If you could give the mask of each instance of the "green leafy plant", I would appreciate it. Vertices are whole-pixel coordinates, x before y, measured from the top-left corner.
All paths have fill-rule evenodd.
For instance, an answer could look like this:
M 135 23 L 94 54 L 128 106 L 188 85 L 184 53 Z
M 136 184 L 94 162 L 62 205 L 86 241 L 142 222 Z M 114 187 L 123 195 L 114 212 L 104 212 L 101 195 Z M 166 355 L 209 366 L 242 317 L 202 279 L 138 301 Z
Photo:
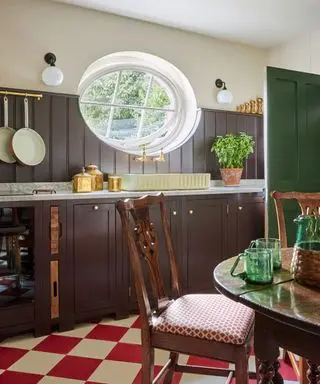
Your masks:
M 216 137 L 212 145 L 211 152 L 215 152 L 218 159 L 219 164 L 221 168 L 243 168 L 244 163 L 247 159 L 254 151 L 254 146 L 255 142 L 251 136 L 245 133 L 241 132 L 237 135 L 231 134 L 227 134 L 224 136 L 220 136 Z

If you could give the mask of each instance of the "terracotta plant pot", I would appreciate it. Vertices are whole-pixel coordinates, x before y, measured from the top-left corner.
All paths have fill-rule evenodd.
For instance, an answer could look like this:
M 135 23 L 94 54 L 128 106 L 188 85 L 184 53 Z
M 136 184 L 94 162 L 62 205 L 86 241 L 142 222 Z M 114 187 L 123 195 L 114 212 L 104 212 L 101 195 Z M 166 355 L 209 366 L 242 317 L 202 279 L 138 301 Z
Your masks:
M 240 186 L 240 182 L 243 169 L 244 168 L 222 168 L 220 170 L 224 186 Z

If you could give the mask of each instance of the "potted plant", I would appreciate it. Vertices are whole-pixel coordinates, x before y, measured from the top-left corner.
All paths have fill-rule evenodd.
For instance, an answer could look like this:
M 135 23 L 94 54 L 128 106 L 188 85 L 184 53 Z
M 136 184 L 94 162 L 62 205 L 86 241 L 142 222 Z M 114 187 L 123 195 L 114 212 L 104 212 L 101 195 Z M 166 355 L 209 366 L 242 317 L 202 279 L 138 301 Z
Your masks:
M 224 136 L 220 136 L 216 137 L 211 148 L 211 152 L 215 152 L 220 166 L 220 170 L 224 186 L 239 186 L 243 169 L 243 166 L 249 155 L 254 152 L 254 141 L 252 137 L 245 133 L 241 132 L 238 134 L 227 134 Z

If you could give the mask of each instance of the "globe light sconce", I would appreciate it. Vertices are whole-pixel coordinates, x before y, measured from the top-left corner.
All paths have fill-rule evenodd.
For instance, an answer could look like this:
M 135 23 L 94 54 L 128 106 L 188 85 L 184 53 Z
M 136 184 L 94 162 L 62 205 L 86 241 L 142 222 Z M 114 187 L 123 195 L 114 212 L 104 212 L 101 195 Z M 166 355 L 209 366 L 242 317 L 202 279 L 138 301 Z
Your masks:
M 50 65 L 42 71 L 42 80 L 46 85 L 51 86 L 58 86 L 62 84 L 64 77 L 63 72 L 59 68 L 55 66 L 56 58 L 56 56 L 52 53 L 47 53 L 44 57 L 45 62 Z
M 217 79 L 215 82 L 216 87 L 220 89 L 221 89 L 217 94 L 217 102 L 220 104 L 231 104 L 233 100 L 233 96 L 231 92 L 226 87 L 226 86 L 225 82 L 220 79 Z

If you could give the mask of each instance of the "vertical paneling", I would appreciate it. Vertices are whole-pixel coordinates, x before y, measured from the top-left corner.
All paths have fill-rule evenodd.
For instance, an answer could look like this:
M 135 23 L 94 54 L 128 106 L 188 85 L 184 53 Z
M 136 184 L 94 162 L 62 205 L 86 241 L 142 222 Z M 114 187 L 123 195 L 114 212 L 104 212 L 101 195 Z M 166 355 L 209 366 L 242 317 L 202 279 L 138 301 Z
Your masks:
M 129 172 L 129 155 L 123 152 L 117 151 L 116 150 L 115 157 L 115 173 L 120 175 Z
M 51 96 L 45 95 L 41 102 L 34 102 L 34 115 L 33 128 L 40 134 L 44 141 L 46 148 L 46 156 L 41 164 L 34 168 L 34 182 L 46 182 L 52 180 L 52 176 L 50 170 L 50 160 L 51 156 L 50 143 L 50 106 L 51 102 L 50 97 Z
M 185 173 L 192 173 L 193 171 L 193 139 L 191 138 L 182 146 L 181 150 L 182 154 L 181 152 L 182 159 L 181 157 L 182 170 L 181 171 Z
M 214 137 L 228 133 L 247 132 L 253 135 L 256 142 L 256 153 L 249 160 L 244 171 L 243 178 L 263 178 L 264 172 L 263 133 L 263 121 L 261 116 L 249 115 L 226 111 L 203 109 L 198 128 L 192 138 L 181 147 L 174 151 L 165 155 L 166 161 L 158 163 L 154 162 L 141 163 L 134 160 L 134 156 L 115 150 L 98 139 L 87 127 L 80 113 L 77 96 L 60 94 L 44 93 L 42 100 L 29 99 L 29 125 L 41 135 L 46 145 L 46 156 L 43 162 L 35 167 L 28 167 L 18 164 L 10 164 L 0 163 L 0 182 L 61 181 L 71 180 L 72 175 L 79 172 L 82 166 L 92 163 L 96 164 L 106 174 L 140 173 L 197 172 L 209 172 L 213 178 L 220 178 L 219 166 L 215 154 L 210 152 Z M 23 97 L 15 97 L 9 96 L 9 124 L 16 129 L 24 127 Z M 0 125 L 3 126 L 3 98 L 0 96 Z
M 130 155 L 129 158 L 129 173 L 136 174 L 134 173 L 139 174 L 143 173 L 143 165 L 142 163 L 135 160 L 136 155 Z
M 105 173 L 106 174 L 114 174 L 115 172 L 115 150 L 106 144 L 105 143 L 101 143 L 101 149 L 100 147 L 101 153 L 101 171 Z
M 50 113 L 51 117 L 51 163 L 52 181 L 64 181 L 68 180 L 68 169 L 67 164 L 68 158 L 67 154 L 68 142 L 67 122 L 69 122 L 67 97 L 57 96 L 52 96 L 51 103 L 51 109 Z
M 80 113 L 77 98 L 69 98 L 69 119 L 68 142 L 68 147 L 69 169 L 69 180 L 72 176 L 72 175 L 80 171 L 82 166 L 85 164 L 84 143 L 85 125 Z
M 172 173 L 177 173 L 181 172 L 181 148 L 179 148 L 169 153 L 169 172 Z
M 246 163 L 246 178 L 251 179 L 257 178 L 257 172 L 256 174 L 257 168 L 257 151 L 255 150 L 253 154 L 249 157 Z M 255 116 L 246 116 L 245 123 L 246 123 L 245 132 L 246 132 L 254 138 L 257 138 L 256 131 Z
M 193 172 L 197 173 L 199 172 L 200 173 L 205 171 L 205 153 L 204 149 L 205 139 L 204 118 L 204 115 L 202 112 L 198 127 L 193 137 Z
M 12 105 L 14 104 L 15 108 L 14 109 L 14 115 L 12 119 L 10 118 L 12 122 L 11 126 L 17 129 L 25 127 L 24 99 L 23 97 L 16 98 L 10 97 L 10 103 L 12 100 Z M 16 182 L 24 182 L 33 181 L 33 173 L 34 169 L 33 167 L 25 166 L 17 164 L 16 169 Z M 28 124 L 29 128 L 32 128 L 33 124 L 33 109 L 32 107 L 34 100 L 28 99 L 28 111 L 29 115 Z M 9 112 L 9 117 L 11 114 Z M 11 110 L 12 112 L 12 107 Z
M 100 141 L 96 135 L 94 135 L 92 131 L 88 129 L 85 129 L 85 142 L 84 146 L 85 160 L 85 164 L 94 164 L 98 166 L 99 168 L 101 167 L 100 146 Z
M 206 110 L 204 113 L 205 138 L 205 146 L 204 150 L 206 159 L 206 165 L 205 172 L 210 173 L 212 178 L 216 178 L 219 174 L 219 169 L 215 154 L 211 152 L 211 148 L 216 134 L 216 129 L 215 112 Z
M 0 181 L 10 182 L 14 182 L 16 178 L 16 174 L 15 173 L 16 169 L 15 165 L 5 163 L 0 161 Z M 8 97 L 9 101 L 9 126 L 13 128 L 14 128 L 13 113 L 13 107 L 14 109 L 13 103 L 14 99 L 12 97 Z M 0 126 L 3 127 L 4 125 L 4 115 L 3 102 L 3 98 L 1 95 L 0 100 Z
M 264 177 L 264 134 L 263 119 L 261 118 L 255 120 L 256 130 L 256 142 L 257 162 L 257 178 L 259 179 L 263 179 Z

